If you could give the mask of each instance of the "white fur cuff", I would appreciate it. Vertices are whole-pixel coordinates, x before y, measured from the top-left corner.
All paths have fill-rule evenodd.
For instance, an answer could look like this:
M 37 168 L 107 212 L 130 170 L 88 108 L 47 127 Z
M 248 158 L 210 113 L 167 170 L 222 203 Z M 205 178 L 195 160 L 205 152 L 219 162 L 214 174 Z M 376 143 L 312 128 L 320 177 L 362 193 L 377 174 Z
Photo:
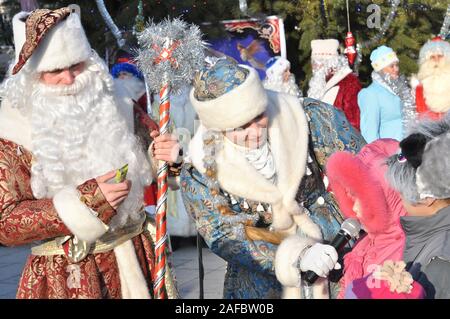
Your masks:
M 74 188 L 66 187 L 56 194 L 53 199 L 53 203 L 59 216 L 70 231 L 80 239 L 92 244 L 94 242 L 109 230 L 109 228 L 98 218 L 94 214 L 87 206 L 80 201 L 78 191 Z
M 316 242 L 310 238 L 304 238 L 297 235 L 293 235 L 285 239 L 279 246 L 276 253 L 275 260 L 275 273 L 278 280 L 283 286 L 294 287 L 299 287 L 299 271 L 296 265 L 298 259 L 301 252 L 309 245 L 312 245 Z

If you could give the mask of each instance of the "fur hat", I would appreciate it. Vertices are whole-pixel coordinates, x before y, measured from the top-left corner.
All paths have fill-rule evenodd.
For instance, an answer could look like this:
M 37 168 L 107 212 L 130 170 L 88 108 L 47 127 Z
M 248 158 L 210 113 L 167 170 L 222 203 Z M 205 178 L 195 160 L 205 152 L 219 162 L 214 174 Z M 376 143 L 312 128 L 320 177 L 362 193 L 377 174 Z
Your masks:
M 37 9 L 30 13 L 25 22 L 17 18 L 15 29 L 19 32 L 25 28 L 25 41 L 22 47 L 16 64 L 13 69 L 13 74 L 18 73 L 28 60 L 32 69 L 37 72 L 42 72 L 65 68 L 88 59 L 91 53 L 91 48 L 80 21 L 80 8 L 76 5 L 70 5 L 70 6 L 54 10 L 42 9 Z M 19 25 L 20 22 L 24 23 L 24 27 Z M 16 45 L 18 48 L 19 42 L 17 39 Z
M 398 148 L 398 142 L 391 139 L 381 139 L 363 147 L 360 152 L 356 155 L 346 152 L 337 152 L 332 155 L 327 162 L 326 167 L 327 174 L 332 190 L 335 195 L 343 214 L 347 218 L 358 218 L 353 210 L 354 198 L 359 198 L 361 205 L 361 214 L 360 219 L 369 234 L 374 234 L 392 231 L 390 228 L 396 218 L 402 214 L 402 210 L 396 209 L 399 205 L 400 199 L 394 190 L 390 188 L 385 180 L 384 175 L 387 168 L 385 164 L 385 159 L 393 154 L 395 154 Z
M 417 203 L 424 197 L 419 195 L 419 191 L 416 182 L 416 172 L 423 164 L 424 156 L 421 154 L 425 154 L 427 145 L 429 142 L 437 137 L 445 134 L 450 131 L 450 113 L 440 121 L 425 120 L 421 121 L 416 126 L 411 128 L 408 136 L 400 144 L 401 149 L 400 153 L 390 157 L 388 163 L 389 168 L 387 173 L 387 177 L 392 187 L 402 194 L 410 203 Z M 447 159 L 441 155 L 437 159 L 439 162 L 442 158 Z M 447 150 L 441 150 L 442 154 Z
M 416 183 L 421 200 L 428 197 L 439 199 L 445 199 L 450 198 L 450 132 L 439 136 L 427 143 L 423 152 L 421 164 L 418 168 L 416 174 Z
M 374 70 L 374 71 L 378 72 L 382 70 L 384 68 L 395 62 L 399 62 L 399 60 L 396 54 L 393 50 L 392 48 L 383 45 L 379 47 L 372 52 L 370 56 L 371 64 Z
M 437 53 L 440 54 L 444 55 L 445 59 L 450 59 L 450 45 L 447 41 L 443 40 L 439 37 L 436 37 L 426 42 L 421 49 L 419 55 L 419 64 L 421 64 L 427 60 L 430 56 Z
M 144 80 L 143 75 L 136 65 L 136 61 L 133 58 L 133 57 L 127 54 L 124 54 L 124 55 L 118 58 L 116 64 L 113 65 L 111 69 L 111 73 L 114 78 L 118 78 L 119 74 L 122 72 L 126 72 L 131 74 L 137 78 L 143 81 Z
M 312 51 L 311 54 L 311 58 L 312 60 L 317 59 L 327 59 L 339 55 L 338 51 L 339 45 L 339 44 L 338 40 L 334 39 L 319 39 L 315 40 L 311 40 L 311 47 Z
M 198 74 L 194 81 L 194 87 L 191 92 L 190 96 L 190 100 L 202 123 L 206 128 L 210 129 L 223 131 L 228 129 L 237 128 L 247 123 L 265 111 L 268 103 L 268 97 L 256 70 L 250 67 L 243 65 L 239 65 L 227 59 L 220 59 L 211 67 L 205 69 Z
M 282 75 L 285 70 L 289 68 L 291 66 L 290 62 L 286 59 L 280 56 L 279 56 L 269 59 L 266 63 L 266 74 L 267 78 L 273 78 Z

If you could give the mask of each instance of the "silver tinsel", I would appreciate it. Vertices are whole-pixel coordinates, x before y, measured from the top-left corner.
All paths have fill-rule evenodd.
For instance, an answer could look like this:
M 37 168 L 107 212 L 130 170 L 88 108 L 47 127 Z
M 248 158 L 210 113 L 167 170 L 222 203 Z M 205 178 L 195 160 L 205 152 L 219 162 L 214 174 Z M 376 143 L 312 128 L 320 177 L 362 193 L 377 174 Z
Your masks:
M 379 42 L 386 33 L 391 24 L 394 19 L 400 4 L 400 0 L 393 0 L 391 3 L 391 10 L 389 14 L 383 24 L 379 32 L 375 36 L 370 39 L 356 45 L 357 57 L 354 68 L 356 73 L 358 73 L 358 69 L 359 65 L 362 61 L 362 49 L 371 48 Z
M 170 84 L 172 93 L 178 94 L 186 83 L 191 83 L 196 71 L 202 68 L 205 55 L 204 52 L 205 44 L 202 40 L 202 35 L 198 26 L 187 23 L 178 18 L 171 20 L 167 18 L 163 21 L 157 24 L 150 21 L 142 32 L 138 33 L 139 51 L 138 49 L 137 63 L 139 67 L 144 74 L 152 91 L 158 92 L 162 86 L 164 80 Z
M 439 36 L 440 37 L 444 40 L 446 39 L 449 34 L 450 26 L 450 4 L 449 4 L 447 9 L 443 24 L 440 31 Z
M 388 89 L 400 98 L 402 102 L 402 116 L 403 132 L 408 132 L 411 125 L 415 124 L 417 119 L 416 106 L 415 96 L 412 92 L 404 75 L 401 75 L 396 79 L 391 78 L 388 74 L 385 74 L 381 72 L 377 72 L 373 71 L 372 74 L 372 79 Z

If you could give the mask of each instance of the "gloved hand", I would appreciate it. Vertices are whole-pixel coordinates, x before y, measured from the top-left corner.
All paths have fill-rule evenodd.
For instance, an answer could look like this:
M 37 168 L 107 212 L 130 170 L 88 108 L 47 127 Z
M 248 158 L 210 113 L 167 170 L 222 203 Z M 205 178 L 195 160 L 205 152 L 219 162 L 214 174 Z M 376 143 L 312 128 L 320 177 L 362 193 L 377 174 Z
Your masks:
M 332 269 L 341 269 L 341 265 L 337 263 L 338 257 L 337 250 L 336 252 L 335 248 L 329 245 L 325 245 L 318 243 L 316 243 L 305 252 L 301 258 L 300 263 L 300 269 L 302 272 L 311 271 L 315 272 L 318 276 L 322 277 L 326 277 Z

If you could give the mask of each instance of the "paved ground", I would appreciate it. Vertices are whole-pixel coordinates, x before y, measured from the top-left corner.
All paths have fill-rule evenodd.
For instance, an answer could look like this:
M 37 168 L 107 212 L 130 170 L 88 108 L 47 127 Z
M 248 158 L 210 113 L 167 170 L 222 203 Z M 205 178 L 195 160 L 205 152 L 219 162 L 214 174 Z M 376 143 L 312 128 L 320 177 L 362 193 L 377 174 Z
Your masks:
M 199 279 L 197 249 L 189 242 L 182 242 L 179 248 L 173 254 L 172 260 L 175 268 L 175 273 L 180 293 L 183 299 L 199 299 Z M 11 299 L 15 298 L 17 286 L 26 258 L 29 255 L 30 246 L 14 247 L 4 247 L 0 246 L 0 299 Z M 210 252 L 209 248 L 203 248 L 204 280 L 204 299 L 222 298 L 224 273 L 225 274 L 226 263 L 219 257 Z

